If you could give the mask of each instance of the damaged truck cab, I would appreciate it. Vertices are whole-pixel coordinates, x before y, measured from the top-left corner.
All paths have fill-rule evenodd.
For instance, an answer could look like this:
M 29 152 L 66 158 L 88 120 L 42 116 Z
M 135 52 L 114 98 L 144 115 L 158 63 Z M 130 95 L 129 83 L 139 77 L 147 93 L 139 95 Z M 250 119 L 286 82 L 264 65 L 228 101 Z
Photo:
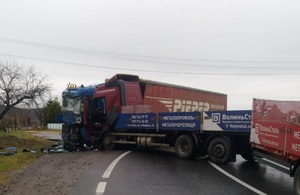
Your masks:
M 94 144 L 97 148 L 102 146 L 107 149 L 110 149 L 114 146 L 112 138 L 112 133 L 114 129 L 114 123 L 118 117 L 122 110 L 126 105 L 134 106 L 143 104 L 141 92 L 139 84 L 139 77 L 131 75 L 116 75 L 102 84 L 96 88 L 90 107 L 87 99 L 84 105 L 85 114 L 84 121 L 85 128 L 87 132 L 92 132 L 91 139 Z
M 83 114 L 84 116 L 83 106 L 84 98 L 88 104 L 91 100 L 94 93 L 95 89 L 97 85 L 84 86 L 82 85 L 78 87 L 74 84 L 68 84 L 68 87 L 62 93 L 62 115 L 63 121 L 62 136 L 62 140 L 64 144 L 70 147 L 76 148 L 77 147 L 81 147 L 85 144 L 89 144 L 88 136 L 87 136 L 85 131 L 83 131 Z
M 209 155 L 214 162 L 226 164 L 230 160 L 234 161 L 235 154 L 243 154 L 244 157 L 248 157 L 250 125 L 246 125 L 246 130 L 241 128 L 223 129 L 216 124 L 211 129 L 211 126 L 206 130 L 203 122 L 210 118 L 209 114 L 216 115 L 207 112 L 216 112 L 220 115 L 220 111 L 228 112 L 229 115 L 240 115 L 240 112 L 234 112 L 226 111 L 227 107 L 227 95 L 220 93 L 186 87 L 141 79 L 134 75 L 118 74 L 97 87 L 91 102 L 86 100 L 83 107 L 84 115 L 84 128 L 81 130 L 86 133 L 95 147 L 100 147 L 106 149 L 112 149 L 116 145 L 127 144 L 143 147 L 173 147 L 176 154 L 179 158 L 193 158 L 200 155 Z M 242 111 L 242 115 L 246 114 L 252 113 L 247 111 Z M 251 116 L 245 123 L 250 123 Z M 237 124 L 239 124 L 244 121 L 238 121 Z

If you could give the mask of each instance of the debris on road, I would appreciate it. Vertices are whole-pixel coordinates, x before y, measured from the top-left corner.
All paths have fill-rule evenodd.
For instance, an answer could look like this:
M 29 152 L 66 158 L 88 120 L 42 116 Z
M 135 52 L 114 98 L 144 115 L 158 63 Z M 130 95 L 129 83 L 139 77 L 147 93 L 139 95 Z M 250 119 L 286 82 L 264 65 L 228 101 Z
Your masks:
M 37 157 L 40 151 L 41 152 L 46 154 L 59 153 L 64 153 L 78 151 L 86 151 L 92 149 L 92 148 L 85 146 L 81 148 L 75 148 L 71 146 L 67 145 L 65 145 L 62 143 L 53 143 L 50 148 L 40 148 L 40 150 L 35 148 L 31 147 L 27 149 L 25 148 L 22 150 L 20 150 L 24 153 L 30 153 L 30 156 L 34 156 Z M 6 149 L 5 148 L 1 147 L 0 146 L 0 152 L 0 156 L 9 156 L 13 155 L 17 153 L 17 147 L 9 147 L 5 150 L 7 151 L 1 151 L 2 150 Z
M 55 153 L 65 153 L 69 152 L 69 149 L 67 147 L 60 143 L 57 143 L 53 144 L 51 148 L 41 148 L 41 152 L 50 154 Z

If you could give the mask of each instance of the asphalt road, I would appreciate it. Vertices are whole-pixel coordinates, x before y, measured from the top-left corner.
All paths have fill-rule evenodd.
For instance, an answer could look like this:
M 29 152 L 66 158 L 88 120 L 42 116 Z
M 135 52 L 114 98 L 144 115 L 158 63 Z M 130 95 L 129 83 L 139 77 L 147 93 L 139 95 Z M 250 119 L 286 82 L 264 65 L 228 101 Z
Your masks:
M 251 164 L 238 157 L 237 162 L 219 167 L 239 181 L 234 180 L 218 170 L 206 159 L 188 160 L 177 159 L 174 153 L 159 151 L 132 151 L 125 155 L 123 150 L 106 152 L 103 158 L 91 166 L 89 170 L 82 175 L 77 184 L 72 190 L 71 195 L 86 194 L 120 194 L 124 195 L 157 194 L 187 194 L 191 195 L 196 194 L 241 194 L 245 195 L 256 194 L 293 194 L 292 190 L 293 180 L 287 175 L 265 165 L 257 163 Z M 112 162 L 122 154 L 124 155 L 118 162 L 112 170 L 109 177 L 104 177 L 105 173 Z
M 289 176 L 289 175 L 271 167 L 257 162 L 253 163 L 248 163 L 250 162 L 245 161 L 239 156 L 236 163 L 230 163 L 226 165 L 219 165 L 222 169 L 246 182 L 248 184 L 258 189 L 267 194 L 290 195 L 294 194 L 293 191 L 293 178 Z
M 116 150 L 114 151 L 108 151 L 104 153 L 102 158 L 90 166 L 88 170 L 82 174 L 76 186 L 75 185 L 69 195 L 104 194 L 108 194 L 112 195 L 119 194 L 125 195 L 146 194 L 170 194 L 174 195 L 179 194 L 241 194 L 245 195 L 250 194 L 270 194 L 279 195 L 284 194 L 286 195 L 293 194 L 293 179 L 286 174 L 281 172 L 266 165 L 258 163 L 249 163 L 237 155 L 237 162 L 217 166 L 213 164 L 206 158 L 201 158 L 194 160 L 186 160 L 178 159 L 174 153 L 166 151 L 142 150 Z M 51 139 L 60 139 L 59 135 L 47 134 L 44 133 L 38 136 Z

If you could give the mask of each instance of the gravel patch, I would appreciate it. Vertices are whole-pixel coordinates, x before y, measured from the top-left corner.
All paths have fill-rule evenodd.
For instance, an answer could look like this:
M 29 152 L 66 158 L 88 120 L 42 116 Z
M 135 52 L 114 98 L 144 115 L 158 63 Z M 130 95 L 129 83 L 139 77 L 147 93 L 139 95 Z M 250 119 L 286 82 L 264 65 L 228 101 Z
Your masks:
M 92 163 L 101 158 L 102 152 L 96 151 L 82 151 L 78 152 L 58 153 L 46 154 L 41 157 L 36 161 L 25 168 L 15 173 L 14 174 L 13 178 L 7 185 L 0 187 L 0 194 L 9 195 L 46 195 L 50 194 L 61 195 L 67 194 L 72 188 L 75 184 L 83 171 L 87 169 Z

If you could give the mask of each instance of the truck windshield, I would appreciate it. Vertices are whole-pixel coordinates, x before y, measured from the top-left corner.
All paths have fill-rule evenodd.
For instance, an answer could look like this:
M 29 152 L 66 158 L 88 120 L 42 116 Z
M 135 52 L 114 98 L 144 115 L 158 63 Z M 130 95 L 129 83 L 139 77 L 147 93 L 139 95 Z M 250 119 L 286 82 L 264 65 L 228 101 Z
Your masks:
M 81 101 L 80 97 L 70 97 L 67 96 L 63 97 L 63 104 L 62 111 L 65 112 L 70 112 L 76 114 L 80 114 L 81 110 Z

